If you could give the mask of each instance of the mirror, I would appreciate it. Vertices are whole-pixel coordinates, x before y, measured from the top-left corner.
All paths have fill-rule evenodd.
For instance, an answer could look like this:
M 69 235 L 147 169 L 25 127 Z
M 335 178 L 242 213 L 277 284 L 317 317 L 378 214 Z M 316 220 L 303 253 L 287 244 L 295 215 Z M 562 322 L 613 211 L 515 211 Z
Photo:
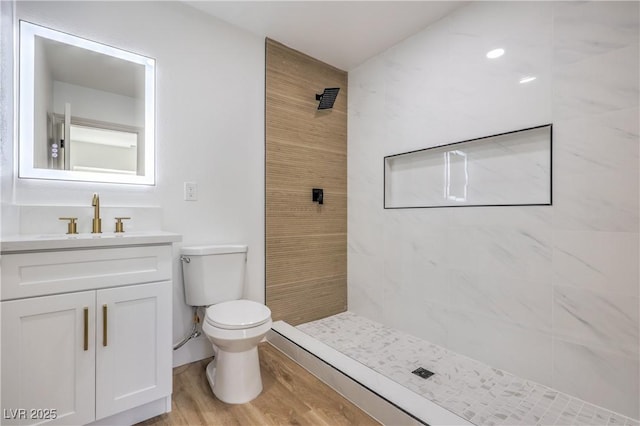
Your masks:
M 155 185 L 154 119 L 155 115 L 155 60 L 126 51 L 20 20 L 19 165 L 19 178 L 29 178 Z

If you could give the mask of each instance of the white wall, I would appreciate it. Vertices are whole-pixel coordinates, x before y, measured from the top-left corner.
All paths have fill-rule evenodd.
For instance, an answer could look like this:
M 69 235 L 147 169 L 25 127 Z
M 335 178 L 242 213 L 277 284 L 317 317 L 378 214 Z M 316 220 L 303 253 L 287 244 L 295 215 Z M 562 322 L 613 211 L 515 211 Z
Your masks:
M 1 224 L 8 223 L 15 225 L 18 220 L 16 216 L 17 209 L 13 208 L 10 202 L 13 195 L 13 170 L 14 148 L 13 144 L 14 126 L 14 99 L 15 89 L 13 83 L 14 72 L 13 49 L 14 35 L 13 31 L 14 19 L 14 2 L 0 2 L 0 84 L 2 88 L 0 92 L 0 198 L 1 202 L 0 209 Z M 0 226 L 1 233 L 4 226 Z
M 12 138 L 2 138 L 3 235 L 14 233 L 22 225 L 14 205 L 52 205 L 85 206 L 89 215 L 92 192 L 98 191 L 104 208 L 121 206 L 135 216 L 135 207 L 160 206 L 162 229 L 182 234 L 184 244 L 241 242 L 249 245 L 246 297 L 258 301 L 264 300 L 264 40 L 206 15 L 179 2 L 16 2 L 17 17 L 157 59 L 156 104 L 157 186 L 120 185 L 28 180 L 15 180 L 7 171 L 13 169 Z M 174 270 L 174 341 L 180 341 L 190 327 L 191 312 L 184 302 L 181 272 L 176 244 Z M 175 352 L 174 364 L 182 364 L 208 355 L 211 349 L 206 339 L 200 338 Z M 185 181 L 198 182 L 198 202 L 183 202 L 183 185 Z M 2 67 L 11 54 L 3 49 Z M 3 21 L 9 8 L 2 1 Z M 6 28 L 3 23 L 3 48 Z
M 632 417 L 639 418 L 639 309 L 638 236 L 639 68 L 638 2 L 474 2 L 350 72 L 348 155 L 349 309 L 485 362 Z M 554 122 L 553 207 L 478 207 L 393 210 L 383 210 L 383 157 L 387 155 Z M 488 60 L 484 53 L 499 46 L 507 50 L 503 58 Z M 538 78 L 529 84 L 519 84 L 520 77 L 531 74 Z
M 136 98 L 58 81 L 53 81 L 53 111 L 59 114 L 65 114 L 65 103 L 71 103 L 71 116 L 131 126 L 144 127 L 144 102 L 138 102 Z

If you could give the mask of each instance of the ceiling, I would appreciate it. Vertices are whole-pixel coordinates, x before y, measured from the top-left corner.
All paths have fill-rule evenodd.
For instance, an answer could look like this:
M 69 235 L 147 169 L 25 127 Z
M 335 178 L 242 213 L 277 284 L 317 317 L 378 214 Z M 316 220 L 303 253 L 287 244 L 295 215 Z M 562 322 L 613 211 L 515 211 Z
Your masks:
M 193 7 L 258 35 L 270 38 L 343 70 L 349 71 L 376 55 L 426 27 L 461 6 L 468 3 L 467 1 L 186 1 Z

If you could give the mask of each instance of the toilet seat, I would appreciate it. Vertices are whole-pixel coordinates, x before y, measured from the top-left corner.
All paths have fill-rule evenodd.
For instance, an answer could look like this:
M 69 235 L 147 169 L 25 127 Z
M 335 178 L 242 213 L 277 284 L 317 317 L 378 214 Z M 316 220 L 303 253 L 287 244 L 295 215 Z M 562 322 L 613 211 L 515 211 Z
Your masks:
M 228 330 L 235 330 L 246 329 L 259 326 L 267 322 L 271 319 L 271 310 L 263 304 L 248 300 L 233 300 L 210 306 L 206 310 L 205 320 L 210 326 Z

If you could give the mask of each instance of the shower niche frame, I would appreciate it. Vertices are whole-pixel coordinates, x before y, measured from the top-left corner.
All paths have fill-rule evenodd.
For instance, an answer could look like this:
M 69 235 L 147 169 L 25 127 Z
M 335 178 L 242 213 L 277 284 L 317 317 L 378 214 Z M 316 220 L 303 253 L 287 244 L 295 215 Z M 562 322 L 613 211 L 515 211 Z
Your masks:
M 552 206 L 552 167 L 553 123 L 542 125 L 400 153 L 385 156 L 383 160 L 383 209 L 401 209 L 459 207 Z

